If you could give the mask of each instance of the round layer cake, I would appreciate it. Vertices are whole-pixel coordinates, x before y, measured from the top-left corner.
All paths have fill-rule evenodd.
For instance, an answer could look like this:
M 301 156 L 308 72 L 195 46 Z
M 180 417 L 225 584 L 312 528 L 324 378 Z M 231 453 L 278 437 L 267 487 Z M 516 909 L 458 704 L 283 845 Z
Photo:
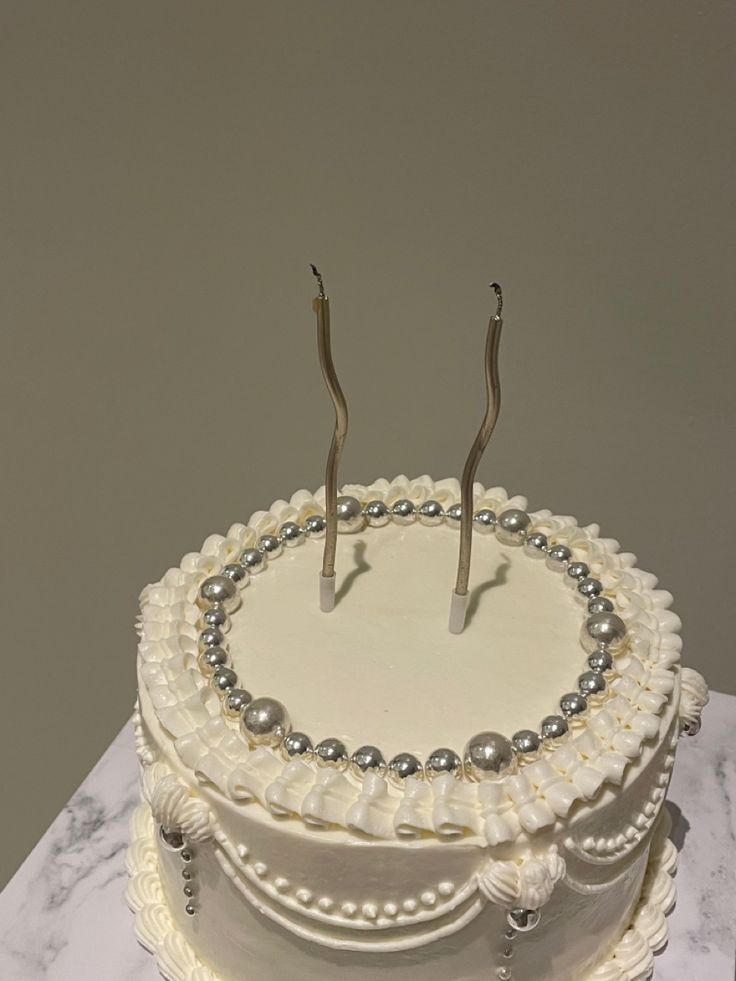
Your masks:
M 457 562 L 460 488 L 456 480 L 399 479 L 343 488 L 336 607 L 329 615 L 319 611 L 318 584 L 324 529 L 324 491 L 298 493 L 207 541 L 141 595 L 137 735 L 143 802 L 133 818 L 129 894 L 139 938 L 156 954 L 163 974 L 177 981 L 448 981 L 637 981 L 651 976 L 652 952 L 666 941 L 665 913 L 674 900 L 674 858 L 663 805 L 678 736 L 696 731 L 708 690 L 699 674 L 680 667 L 679 618 L 669 610 L 672 598 L 594 525 L 579 528 L 573 518 L 528 511 L 525 499 L 475 485 L 472 581 L 465 631 L 456 636 L 447 630 L 448 606 Z

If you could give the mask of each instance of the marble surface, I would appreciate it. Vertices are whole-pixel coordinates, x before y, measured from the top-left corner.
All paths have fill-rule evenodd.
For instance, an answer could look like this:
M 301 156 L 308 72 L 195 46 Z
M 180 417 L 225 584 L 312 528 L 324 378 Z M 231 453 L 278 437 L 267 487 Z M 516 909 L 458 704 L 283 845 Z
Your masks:
M 132 918 L 124 902 L 126 875 L 124 865 L 129 815 L 138 800 L 137 768 L 130 725 L 124 728 L 0 896 L 0 978 L 7 981 L 156 981 L 160 978 L 150 955 L 135 942 Z M 667 949 L 657 957 L 655 981 L 734 981 L 736 960 L 736 697 L 715 693 L 704 714 L 703 729 L 697 737 L 684 740 L 679 749 L 668 803 L 673 817 L 673 838 L 680 852 L 677 906 L 669 918 L 670 940 Z

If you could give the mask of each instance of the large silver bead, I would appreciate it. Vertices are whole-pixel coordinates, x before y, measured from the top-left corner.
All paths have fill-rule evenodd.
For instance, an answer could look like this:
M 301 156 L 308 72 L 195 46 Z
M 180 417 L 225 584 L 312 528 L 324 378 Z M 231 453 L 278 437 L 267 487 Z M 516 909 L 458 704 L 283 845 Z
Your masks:
M 231 579 L 221 575 L 214 575 L 204 580 L 200 586 L 200 599 L 205 605 L 220 604 L 227 611 L 231 611 L 236 608 L 238 602 L 236 585 Z
M 250 702 L 242 716 L 241 727 L 243 734 L 251 745 L 258 746 L 263 745 L 273 747 L 278 746 L 290 730 L 291 726 L 287 710 L 279 701 L 270 697 L 259 697 Z
M 541 744 L 540 736 L 535 732 L 527 729 L 516 732 L 512 737 L 512 744 L 517 754 L 522 757 L 534 755 L 539 749 Z
M 540 731 L 543 738 L 549 740 L 554 740 L 563 737 L 568 731 L 568 724 L 564 717 L 557 715 L 551 715 L 544 718 L 540 726 Z
M 592 670 L 583 673 L 578 679 L 578 685 L 579 689 L 584 695 L 593 696 L 603 693 L 606 689 L 606 682 L 601 673 Z
M 257 546 L 258 551 L 264 554 L 269 558 L 274 558 L 280 555 L 283 550 L 283 545 L 281 540 L 277 535 L 267 534 L 262 536 L 258 539 Z
M 382 753 L 377 747 L 369 745 L 365 745 L 356 750 L 351 756 L 350 765 L 350 769 L 354 776 L 360 778 L 369 771 L 375 772 L 382 775 L 386 769 L 386 764 Z
M 383 500 L 372 500 L 365 505 L 364 513 L 370 527 L 380 527 L 386 525 L 390 519 L 390 509 Z
M 400 786 L 406 778 L 413 777 L 420 780 L 424 778 L 424 770 L 420 761 L 412 753 L 399 753 L 390 760 L 388 767 L 388 777 L 396 786 Z
M 462 507 L 460 503 L 456 503 L 446 509 L 446 516 L 447 522 L 450 527 L 458 528 L 460 526 L 462 517 Z
M 342 533 L 355 533 L 361 531 L 365 525 L 365 519 L 360 502 L 355 497 L 343 495 L 337 498 L 337 516 L 338 530 Z
M 266 553 L 257 548 L 249 548 L 243 551 L 240 561 L 252 576 L 263 571 L 266 567 L 267 562 Z
M 495 529 L 497 520 L 495 512 L 489 508 L 481 508 L 474 513 L 473 518 L 473 528 L 481 534 L 491 534 Z
M 600 673 L 610 670 L 612 668 L 613 660 L 612 656 L 609 651 L 602 649 L 595 651 L 588 656 L 588 666 L 592 671 Z
M 553 545 L 548 548 L 546 564 L 551 570 L 562 571 L 566 568 L 572 556 L 571 550 L 566 546 L 562 544 Z
M 220 696 L 225 696 L 229 690 L 236 687 L 238 680 L 236 673 L 231 668 L 224 666 L 218 666 L 215 671 L 210 681 L 211 686 Z
M 496 532 L 496 537 L 501 544 L 512 546 L 522 545 L 526 536 L 527 531 L 531 524 L 530 516 L 523 510 L 516 508 L 510 508 L 497 517 Z
M 532 532 L 527 535 L 523 547 L 525 553 L 533 557 L 546 558 L 546 551 L 548 544 L 548 540 L 546 535 L 540 532 Z
M 585 562 L 579 561 L 570 562 L 566 570 L 566 576 L 575 581 L 578 582 L 584 579 L 588 576 L 590 570 L 588 565 Z
M 221 630 L 215 627 L 207 627 L 199 633 L 198 644 L 200 652 L 210 647 L 221 646 L 225 640 L 224 635 Z
M 286 735 L 280 747 L 283 758 L 288 761 L 295 759 L 301 759 L 308 760 L 313 755 L 313 745 L 311 739 L 304 733 L 296 731 L 292 731 Z
M 349 761 L 349 757 L 345 746 L 343 742 L 337 738 L 331 737 L 319 742 L 315 748 L 315 755 L 318 765 L 325 767 L 330 766 L 342 770 L 347 768 Z
M 207 677 L 211 677 L 219 667 L 227 665 L 228 659 L 228 654 L 226 650 L 220 646 L 210 646 L 203 651 L 199 656 L 198 661 L 202 673 Z
M 683 719 L 680 723 L 680 731 L 681 735 L 692 736 L 697 736 L 701 729 L 702 721 L 700 717 L 692 719 Z
M 560 700 L 560 708 L 563 714 L 567 718 L 571 718 L 583 715 L 587 710 L 588 707 L 585 695 L 579 692 L 573 692 L 562 696 Z
M 441 524 L 444 519 L 445 514 L 444 509 L 440 503 L 434 500 L 428 500 L 423 503 L 419 510 L 419 518 L 421 523 L 428 526 L 435 526 Z
M 208 626 L 224 630 L 229 630 L 229 617 L 227 612 L 222 604 L 215 604 L 202 612 L 201 620 Z
M 391 511 L 395 523 L 400 524 L 410 524 L 416 519 L 416 507 L 414 503 L 407 499 L 400 499 L 393 504 Z
M 179 852 L 184 848 L 185 844 L 184 836 L 180 830 L 167 830 L 163 825 L 159 825 L 159 835 L 162 842 L 168 851 Z
M 597 578 L 591 577 L 585 577 L 578 583 L 577 588 L 578 593 L 586 600 L 592 599 L 598 596 L 603 590 L 603 585 Z
M 324 536 L 326 531 L 326 519 L 324 515 L 318 513 L 307 516 L 304 522 L 304 530 L 307 536 L 311 538 L 318 539 Z
M 581 633 L 581 641 L 585 650 L 589 653 L 600 647 L 605 647 L 615 651 L 621 647 L 626 637 L 626 626 L 623 620 L 614 613 L 607 612 L 594 614 L 588 617 L 583 626 Z
M 477 734 L 468 741 L 464 753 L 464 767 L 466 777 L 474 781 L 496 778 L 512 770 L 515 764 L 515 753 L 512 742 L 498 732 L 486 731 Z
M 604 613 L 610 613 L 614 612 L 614 604 L 608 597 L 600 596 L 596 596 L 588 601 L 588 610 L 589 614 Z
M 281 525 L 279 532 L 279 536 L 284 545 L 288 548 L 299 546 L 305 541 L 305 533 L 298 523 L 291 521 L 287 521 Z
M 247 690 L 235 688 L 231 688 L 227 693 L 223 701 L 223 714 L 229 718 L 239 718 L 246 707 L 252 700 L 252 695 Z
M 458 779 L 462 776 L 462 761 L 459 755 L 451 749 L 443 747 L 433 751 L 428 758 L 425 767 L 425 774 L 427 779 L 431 780 L 448 773 Z
M 242 589 L 248 584 L 248 572 L 242 564 L 238 563 L 229 563 L 223 568 L 222 572 L 223 576 L 227 577 L 237 586 Z
M 540 920 L 540 914 L 538 910 L 531 910 L 519 908 L 513 908 L 507 912 L 507 921 L 509 926 L 521 933 L 528 932 L 534 929 L 538 924 Z

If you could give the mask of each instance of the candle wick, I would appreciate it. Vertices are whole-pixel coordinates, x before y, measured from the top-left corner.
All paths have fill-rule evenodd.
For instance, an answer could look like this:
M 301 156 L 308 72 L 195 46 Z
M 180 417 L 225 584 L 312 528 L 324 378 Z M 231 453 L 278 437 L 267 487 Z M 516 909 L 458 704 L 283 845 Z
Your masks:
M 322 276 L 319 272 L 316 266 L 312 263 L 310 263 L 310 267 L 313 274 L 318 281 L 319 293 L 319 298 L 324 299 L 326 295 L 325 293 L 323 281 Z

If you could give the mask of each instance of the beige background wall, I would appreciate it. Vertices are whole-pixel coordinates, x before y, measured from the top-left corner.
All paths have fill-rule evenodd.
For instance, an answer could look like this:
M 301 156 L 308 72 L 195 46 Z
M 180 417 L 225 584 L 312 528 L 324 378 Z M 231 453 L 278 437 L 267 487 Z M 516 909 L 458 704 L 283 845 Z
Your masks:
M 335 355 L 353 412 L 343 477 L 459 472 L 482 411 L 482 341 L 492 301 L 486 282 L 500 277 L 506 290 L 502 417 L 480 477 L 527 494 L 532 504 L 598 521 L 676 594 L 690 662 L 718 689 L 736 691 L 732 606 L 734 359 L 734 5 L 719 2 L 387 3 L 4 2 L 0 4 L 2 383 L 4 646 L 2 880 L 10 874 L 130 713 L 135 693 L 133 624 L 138 590 L 213 532 L 296 488 L 320 484 L 331 416 L 316 362 L 308 260 L 322 265 L 333 302 Z

